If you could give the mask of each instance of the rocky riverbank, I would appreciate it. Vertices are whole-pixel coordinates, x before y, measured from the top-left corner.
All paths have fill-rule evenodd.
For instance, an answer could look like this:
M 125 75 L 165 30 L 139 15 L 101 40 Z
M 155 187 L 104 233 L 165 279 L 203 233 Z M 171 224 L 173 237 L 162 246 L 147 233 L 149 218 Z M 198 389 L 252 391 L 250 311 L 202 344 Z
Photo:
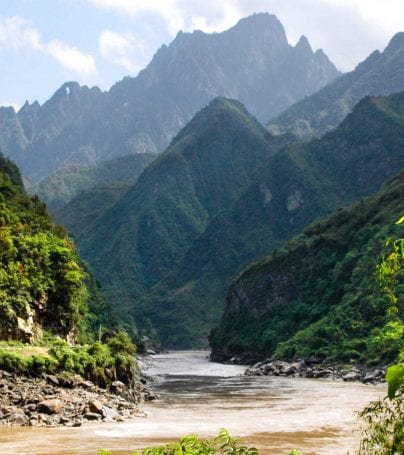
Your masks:
M 308 359 L 306 360 L 298 360 L 293 362 L 289 362 L 277 360 L 266 360 L 256 363 L 247 369 L 245 374 L 251 376 L 277 376 L 292 377 L 315 378 L 322 378 L 347 381 L 360 381 L 364 383 L 376 384 L 384 381 L 385 373 L 385 368 L 368 368 L 357 366 L 345 366 L 341 367 L 333 365 L 324 364 L 320 359 Z
M 130 388 L 120 381 L 114 381 L 105 389 L 98 387 L 93 383 L 77 375 L 73 376 L 59 375 L 43 375 L 39 377 L 27 377 L 0 370 L 0 425 L 37 426 L 59 426 L 76 427 L 88 422 L 94 421 L 99 422 L 123 421 L 132 417 L 144 415 L 137 405 L 143 401 L 149 401 L 158 398 L 145 387 L 146 379 L 140 374 Z

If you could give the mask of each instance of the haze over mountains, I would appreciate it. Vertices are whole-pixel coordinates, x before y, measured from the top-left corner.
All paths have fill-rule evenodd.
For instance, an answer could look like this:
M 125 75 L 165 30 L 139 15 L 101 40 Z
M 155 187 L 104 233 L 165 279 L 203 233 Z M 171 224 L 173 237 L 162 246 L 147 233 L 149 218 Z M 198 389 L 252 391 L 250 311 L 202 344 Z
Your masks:
M 160 48 L 148 66 L 135 78 L 127 77 L 103 94 L 97 87 L 90 89 L 71 82 L 64 84 L 42 107 L 37 103 L 25 104 L 17 114 L 12 108 L 0 108 L 0 148 L 18 164 L 25 176 L 34 181 L 40 180 L 66 164 L 90 164 L 132 153 L 161 152 L 199 109 L 205 106 L 216 96 L 225 96 L 238 99 L 264 123 L 295 102 L 313 93 L 338 76 L 338 71 L 321 50 L 313 52 L 306 38 L 302 37 L 295 47 L 289 45 L 282 25 L 275 16 L 262 13 L 243 19 L 231 29 L 223 33 L 207 34 L 201 32 L 187 33 L 180 32 L 171 44 Z
M 395 35 L 382 53 L 377 50 L 357 66 L 354 71 L 343 75 L 316 93 L 290 107 L 268 125 L 268 129 L 275 134 L 289 132 L 302 137 L 307 136 L 318 135 L 337 126 L 362 98 L 369 95 L 387 95 L 404 90 L 404 31 Z

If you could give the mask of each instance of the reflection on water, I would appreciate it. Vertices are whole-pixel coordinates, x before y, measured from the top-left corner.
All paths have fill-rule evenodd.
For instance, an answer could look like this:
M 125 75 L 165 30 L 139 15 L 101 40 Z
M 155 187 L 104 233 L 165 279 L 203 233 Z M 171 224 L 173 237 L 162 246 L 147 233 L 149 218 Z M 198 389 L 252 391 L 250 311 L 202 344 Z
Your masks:
M 284 454 L 294 448 L 299 448 L 301 454 L 344 455 L 355 446 L 355 435 L 351 432 L 355 422 L 355 413 L 371 401 L 384 393 L 385 387 L 317 380 L 268 377 L 253 377 L 243 376 L 245 367 L 208 362 L 207 352 L 173 352 L 165 355 L 156 355 L 148 373 L 156 378 L 151 388 L 160 395 L 160 401 L 142 406 L 150 416 L 119 424 L 91 424 L 85 428 L 65 429 L 0 428 L 0 454 L 38 455 L 97 454 L 98 448 L 109 448 L 116 455 L 130 454 L 132 450 L 152 444 L 165 442 L 189 433 L 195 433 L 201 436 L 213 436 L 224 426 L 235 436 L 241 437 L 248 443 L 258 446 L 263 454 Z

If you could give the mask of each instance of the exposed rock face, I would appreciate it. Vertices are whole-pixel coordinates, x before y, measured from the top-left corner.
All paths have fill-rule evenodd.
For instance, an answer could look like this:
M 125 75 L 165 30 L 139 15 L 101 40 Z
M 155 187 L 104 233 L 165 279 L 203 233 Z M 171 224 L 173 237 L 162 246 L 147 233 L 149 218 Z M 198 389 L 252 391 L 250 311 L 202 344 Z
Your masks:
M 17 114 L 12 108 L 0 108 L 0 146 L 22 169 L 24 175 L 38 181 L 68 163 L 89 164 L 129 154 L 162 151 L 174 136 L 192 117 L 201 108 L 217 96 L 226 96 L 241 100 L 252 113 L 265 122 L 295 102 L 315 92 L 340 74 L 322 51 L 313 52 L 305 37 L 295 47 L 289 46 L 283 27 L 276 17 L 268 14 L 257 14 L 242 20 L 231 29 L 223 33 L 207 34 L 197 31 L 191 34 L 179 32 L 172 44 L 160 48 L 148 66 L 136 78 L 126 77 L 104 94 L 97 88 L 80 87 L 76 82 L 67 82 L 43 105 L 26 103 Z
M 0 370 L 0 425 L 37 426 L 67 426 L 74 427 L 90 421 L 120 421 L 142 414 L 138 407 L 139 402 L 152 400 L 158 398 L 144 386 L 144 380 L 140 376 L 136 381 L 132 390 L 124 384 L 120 382 L 119 387 L 110 387 L 110 389 L 103 389 L 96 386 L 90 381 L 85 381 L 79 376 L 70 377 L 62 376 L 44 375 L 40 378 L 24 377 Z
M 271 132 L 276 134 L 289 132 L 302 137 L 321 134 L 330 129 L 335 128 L 363 97 L 386 95 L 399 92 L 404 90 L 404 33 L 400 32 L 393 37 L 384 52 L 375 51 L 352 71 L 345 74 L 316 93 L 299 102 L 287 109 L 279 116 L 270 122 L 268 127 Z

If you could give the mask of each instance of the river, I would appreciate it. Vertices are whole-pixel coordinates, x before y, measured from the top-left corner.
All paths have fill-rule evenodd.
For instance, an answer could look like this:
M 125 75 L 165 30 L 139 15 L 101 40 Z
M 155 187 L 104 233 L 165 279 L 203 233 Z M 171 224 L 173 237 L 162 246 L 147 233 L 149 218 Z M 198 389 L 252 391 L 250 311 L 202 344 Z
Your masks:
M 147 372 L 156 378 L 150 387 L 160 396 L 160 400 L 142 405 L 148 417 L 141 417 L 122 423 L 89 424 L 79 428 L 58 428 L 0 427 L 0 455 L 97 455 L 100 448 L 110 449 L 114 455 L 128 455 L 135 449 L 176 439 L 185 434 L 195 433 L 203 437 L 215 436 L 220 428 L 227 428 L 233 436 L 241 437 L 247 444 L 258 447 L 261 454 L 282 455 L 296 447 L 302 455 L 338 455 L 353 454 L 358 435 L 353 433 L 356 420 L 356 413 L 368 403 L 385 393 L 385 386 L 375 386 L 334 381 L 271 377 L 250 377 L 242 375 L 246 367 L 209 362 L 207 352 L 178 351 L 155 356 Z

